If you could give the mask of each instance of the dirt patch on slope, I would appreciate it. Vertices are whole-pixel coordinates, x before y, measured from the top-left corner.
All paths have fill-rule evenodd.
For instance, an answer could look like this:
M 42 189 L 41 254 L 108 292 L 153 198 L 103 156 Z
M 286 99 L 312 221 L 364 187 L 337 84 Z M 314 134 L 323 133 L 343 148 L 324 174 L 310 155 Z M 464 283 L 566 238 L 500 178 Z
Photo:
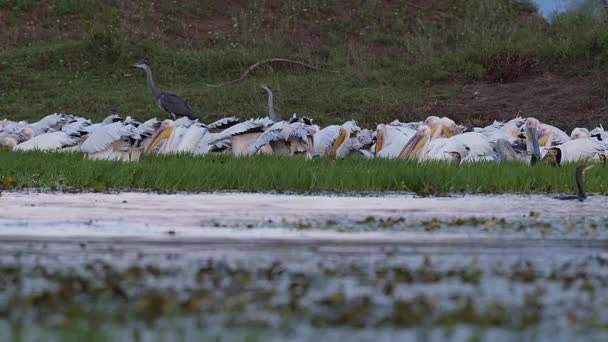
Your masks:
M 519 114 L 526 116 L 534 116 L 543 121 L 568 129 L 581 126 L 586 127 L 604 122 L 608 116 L 608 81 L 605 76 L 597 74 L 592 75 L 571 77 L 555 73 L 544 73 L 523 77 L 510 83 L 480 82 L 467 83 L 453 82 L 429 87 L 427 102 L 421 110 L 429 115 L 444 115 L 464 124 L 478 126 L 487 124 L 495 120 L 504 120 L 512 118 Z

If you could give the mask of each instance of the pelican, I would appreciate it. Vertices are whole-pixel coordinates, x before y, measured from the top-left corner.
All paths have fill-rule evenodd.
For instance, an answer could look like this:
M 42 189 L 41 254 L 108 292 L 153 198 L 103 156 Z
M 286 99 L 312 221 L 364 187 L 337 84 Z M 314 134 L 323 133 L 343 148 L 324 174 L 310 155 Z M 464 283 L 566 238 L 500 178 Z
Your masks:
M 313 125 L 310 119 L 306 118 L 298 118 L 294 113 L 294 117 L 289 122 L 283 121 L 277 122 L 267 128 L 265 132 L 259 136 L 254 143 L 249 149 L 249 154 L 254 155 L 265 146 L 270 145 L 273 154 L 284 155 L 305 154 L 307 158 L 311 158 L 314 153 L 313 137 L 317 130 L 317 126 Z
M 589 130 L 585 128 L 580 128 L 576 127 L 578 128 L 574 128 L 571 133 L 570 138 L 572 140 L 584 138 L 590 138 L 591 136 L 591 134 Z
M 564 163 L 569 163 L 581 161 L 585 161 L 598 160 L 600 154 L 605 154 L 606 150 L 608 150 L 608 142 L 604 142 L 589 138 L 581 138 L 566 142 L 566 143 L 553 147 L 549 148 L 543 160 L 555 165 L 560 165 Z
M 80 143 L 81 131 L 71 131 L 69 132 L 61 131 L 44 133 L 17 145 L 12 149 L 15 151 L 29 151 L 33 150 L 44 151 L 53 151 L 78 145 Z
M 416 128 L 423 123 L 402 123 L 398 121 L 394 121 L 389 124 L 379 124 L 376 129 L 376 142 L 374 152 L 374 156 L 381 158 L 387 158 L 391 159 L 398 158 L 404 147 L 416 132 Z M 429 117 L 424 121 L 433 124 L 440 119 L 436 117 Z
M 84 154 L 84 159 L 97 160 L 104 159 L 108 160 L 127 161 L 131 161 L 131 140 L 141 140 L 142 138 L 136 127 L 130 124 L 125 125 L 123 122 L 116 122 L 99 127 L 91 133 L 81 146 L 81 150 Z
M 595 128 L 590 132 L 590 136 L 595 139 L 601 141 L 608 141 L 608 132 L 603 129 L 603 126 L 599 125 L 601 126 Z
M 367 157 L 372 157 L 372 153 L 365 149 L 372 146 L 373 142 L 373 132 L 369 130 L 363 130 L 357 125 L 355 121 L 349 121 L 340 126 L 338 136 L 337 136 L 333 145 L 329 151 L 329 154 L 332 159 L 341 159 L 345 158 L 350 154 L 356 152 L 360 153 Z
M 28 127 L 23 127 L 20 131 L 13 133 L 5 133 L 0 136 L 0 147 L 9 150 L 13 149 L 15 147 L 19 144 L 29 140 L 33 138 L 35 134 L 33 129 Z
M 575 178 L 578 191 L 578 195 L 563 195 L 556 198 L 562 200 L 577 200 L 582 202 L 587 198 L 586 194 L 584 190 L 584 176 L 585 172 L 592 168 L 594 166 L 592 165 L 587 166 L 583 165 L 576 168 Z

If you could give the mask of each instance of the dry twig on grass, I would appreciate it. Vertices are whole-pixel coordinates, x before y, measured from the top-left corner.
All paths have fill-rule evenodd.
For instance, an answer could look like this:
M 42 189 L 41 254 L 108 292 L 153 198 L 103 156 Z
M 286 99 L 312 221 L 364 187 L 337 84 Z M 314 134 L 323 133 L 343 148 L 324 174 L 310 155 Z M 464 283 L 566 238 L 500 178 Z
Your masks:
M 257 62 L 249 67 L 238 79 L 228 81 L 217 84 L 207 84 L 208 87 L 220 87 L 228 84 L 232 84 L 240 82 L 244 80 L 248 75 L 248 74 L 261 65 L 271 63 L 288 63 L 300 65 L 317 71 L 325 71 L 330 72 L 337 73 L 337 71 L 330 71 L 324 70 L 316 66 L 303 62 L 294 60 L 278 58 L 271 58 L 273 59 L 268 59 Z

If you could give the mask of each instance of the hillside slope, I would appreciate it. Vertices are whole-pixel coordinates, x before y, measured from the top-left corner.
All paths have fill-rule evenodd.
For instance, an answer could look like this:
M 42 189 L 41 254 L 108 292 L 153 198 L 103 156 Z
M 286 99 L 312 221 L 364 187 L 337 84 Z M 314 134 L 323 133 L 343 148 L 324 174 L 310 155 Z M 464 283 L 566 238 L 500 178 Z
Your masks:
M 608 116 L 608 87 L 606 79 L 606 64 L 608 60 L 608 22 L 605 15 L 580 12 L 562 15 L 549 24 L 538 15 L 535 8 L 525 1 L 505 0 L 476 1 L 468 0 L 399 1 L 395 0 L 311 0 L 305 1 L 249 0 L 158 2 L 101 0 L 1 0 L 0 9 L 0 117 L 34 119 L 50 112 L 61 111 L 99 118 L 113 111 L 143 117 L 162 115 L 154 105 L 146 89 L 143 73 L 127 68 L 135 59 L 146 58 L 151 63 L 156 81 L 161 88 L 174 90 L 188 100 L 197 111 L 213 118 L 227 114 L 247 117 L 265 114 L 265 95 L 257 85 L 271 82 L 277 91 L 277 107 L 284 116 L 296 112 L 313 116 L 322 125 L 353 118 L 368 126 L 394 119 L 413 120 L 430 115 L 448 115 L 463 123 L 479 125 L 518 114 L 535 116 L 566 128 L 596 125 Z M 316 71 L 289 64 L 268 64 L 255 69 L 244 81 L 217 88 L 205 85 L 238 78 L 249 66 L 263 59 L 276 57 L 307 61 L 323 69 Z

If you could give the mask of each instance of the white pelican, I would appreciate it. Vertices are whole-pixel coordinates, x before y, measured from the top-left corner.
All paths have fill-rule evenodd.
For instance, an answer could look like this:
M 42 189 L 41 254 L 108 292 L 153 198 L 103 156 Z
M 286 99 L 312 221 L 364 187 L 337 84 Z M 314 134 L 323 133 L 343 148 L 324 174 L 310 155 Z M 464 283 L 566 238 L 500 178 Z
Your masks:
M 341 125 L 331 125 L 318 130 L 313 137 L 314 145 L 314 155 L 319 156 L 330 155 L 333 151 L 335 155 L 331 157 L 339 158 L 343 158 L 350 152 L 345 149 L 347 145 L 351 145 L 347 141 L 354 138 L 360 134 L 361 130 L 354 120 L 345 122 Z M 338 146 L 336 147 L 337 140 L 340 140 Z M 341 146 L 347 144 L 343 147 Z
M 369 158 L 373 156 L 370 151 L 365 149 L 370 148 L 373 144 L 373 132 L 369 130 L 363 130 L 357 125 L 355 121 L 349 121 L 340 126 L 338 134 L 333 145 L 329 151 L 329 154 L 332 159 L 341 159 L 346 158 L 349 154 L 358 152 Z
M 253 145 L 258 138 L 264 131 L 267 128 L 274 124 L 274 122 L 268 118 L 260 118 L 256 119 L 251 119 L 234 125 L 216 134 L 209 142 L 209 144 L 213 144 L 223 140 L 229 139 L 231 143 L 232 153 L 236 156 L 246 156 L 251 154 L 250 146 Z M 263 153 L 271 153 L 272 151 L 269 146 L 264 149 Z
M 590 138 L 591 136 L 591 134 L 589 130 L 585 128 L 579 128 L 577 127 L 572 130 L 570 137 L 573 140 L 583 138 Z
M 141 136 L 135 126 L 129 124 L 125 125 L 121 122 L 116 122 L 99 127 L 91 133 L 81 146 L 81 150 L 84 154 L 84 159 L 96 160 L 103 159 L 107 160 L 126 161 L 131 160 L 131 139 L 136 140 L 141 140 Z
M 571 140 L 563 144 L 550 148 L 542 160 L 559 165 L 565 163 L 569 163 L 581 161 L 599 160 L 599 154 L 604 155 L 608 149 L 608 142 L 604 142 L 589 138 L 578 138 L 580 139 Z
M 389 124 L 379 124 L 376 129 L 376 142 L 374 152 L 376 157 L 393 159 L 398 157 L 407 143 L 416 132 L 416 128 L 419 123 L 402 123 L 395 121 Z M 436 122 L 427 118 L 428 122 Z
M 590 132 L 590 136 L 595 139 L 597 140 L 604 141 L 608 141 L 608 132 L 603 129 L 603 126 L 599 125 L 601 126 L 595 128 Z
M 314 152 L 313 137 L 317 130 L 317 126 L 312 125 L 311 119 L 305 118 L 297 118 L 294 113 L 294 117 L 288 122 L 284 121 L 280 121 L 267 128 L 265 132 L 259 136 L 250 148 L 249 153 L 253 155 L 265 146 L 270 145 L 273 154 L 283 155 L 306 154 L 307 158 L 311 158 Z
M 29 151 L 33 150 L 44 151 L 54 151 L 78 145 L 80 141 L 81 132 L 77 131 L 65 132 L 67 131 L 61 131 L 46 133 L 36 136 L 31 139 L 19 144 L 12 149 L 15 151 Z
M 0 148 L 4 148 L 10 150 L 19 144 L 29 140 L 33 138 L 35 134 L 33 129 L 28 127 L 23 127 L 20 131 L 13 133 L 3 133 L 0 137 Z

